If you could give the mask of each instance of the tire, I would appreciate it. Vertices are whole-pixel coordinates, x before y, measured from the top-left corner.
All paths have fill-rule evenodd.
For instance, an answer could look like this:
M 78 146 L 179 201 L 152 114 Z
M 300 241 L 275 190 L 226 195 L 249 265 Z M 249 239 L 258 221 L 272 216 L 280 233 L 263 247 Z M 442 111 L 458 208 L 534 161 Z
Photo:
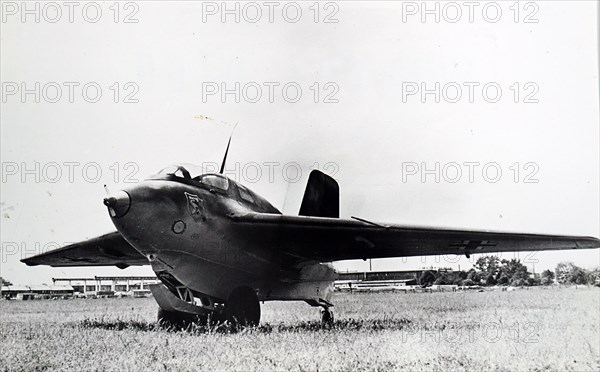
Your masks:
M 332 325 L 334 321 L 334 317 L 333 312 L 329 309 L 323 309 L 322 313 L 322 317 L 321 321 L 323 325 Z
M 226 318 L 231 324 L 238 326 L 257 326 L 260 321 L 260 317 L 261 313 L 259 301 L 255 291 L 248 287 L 238 287 L 232 291 L 225 305 Z

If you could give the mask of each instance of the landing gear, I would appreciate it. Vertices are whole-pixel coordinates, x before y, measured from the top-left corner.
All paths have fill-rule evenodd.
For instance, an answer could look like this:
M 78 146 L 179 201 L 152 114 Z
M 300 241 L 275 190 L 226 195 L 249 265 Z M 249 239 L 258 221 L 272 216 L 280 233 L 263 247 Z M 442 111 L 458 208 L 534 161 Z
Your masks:
M 161 306 L 158 312 L 158 322 L 163 326 L 176 329 L 188 329 L 192 324 L 201 326 L 206 325 L 215 325 L 227 321 L 235 327 L 255 326 L 259 324 L 261 312 L 259 301 L 256 293 L 251 287 L 239 287 L 233 290 L 224 305 L 215 306 L 214 310 L 211 310 L 187 303 L 175 296 L 165 287 L 163 291 L 155 288 L 155 297 Z
M 169 328 L 176 329 L 186 329 L 193 324 L 206 324 L 207 319 L 198 315 L 191 314 L 180 312 L 174 311 L 170 311 L 159 308 L 158 313 L 158 323 L 162 326 Z
M 327 325 L 329 326 L 333 324 L 334 320 L 334 315 L 332 309 L 331 311 L 329 307 L 324 307 L 321 313 L 322 316 L 321 321 L 323 325 Z
M 251 288 L 247 287 L 238 287 L 232 291 L 225 305 L 225 311 L 226 319 L 234 325 L 245 326 L 255 326 L 259 324 L 261 312 L 259 301 L 255 291 Z

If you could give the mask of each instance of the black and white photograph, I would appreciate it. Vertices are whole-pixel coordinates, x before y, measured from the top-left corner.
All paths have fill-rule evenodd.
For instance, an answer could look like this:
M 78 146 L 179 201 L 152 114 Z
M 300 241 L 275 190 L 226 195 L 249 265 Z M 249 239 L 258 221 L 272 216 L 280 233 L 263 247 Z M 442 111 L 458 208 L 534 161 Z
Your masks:
M 98 0 L 92 1 L 0 0 L 0 154 L 1 158 L 0 371 L 599 371 L 600 363 L 600 2 L 594 0 L 398 1 L 387 0 L 293 1 Z

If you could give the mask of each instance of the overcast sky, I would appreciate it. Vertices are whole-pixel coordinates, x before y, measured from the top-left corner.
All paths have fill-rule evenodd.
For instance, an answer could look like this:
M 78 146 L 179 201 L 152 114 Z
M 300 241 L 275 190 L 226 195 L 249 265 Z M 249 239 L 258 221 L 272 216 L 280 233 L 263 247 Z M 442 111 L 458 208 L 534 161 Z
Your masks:
M 71 10 L 58 2 L 58 8 L 39 3 L 39 15 L 24 13 L 20 2 L 3 2 L 1 30 L 1 62 L 2 250 L 1 275 L 14 283 L 31 284 L 50 282 L 51 277 L 152 274 L 150 268 L 71 268 L 27 267 L 18 260 L 39 251 L 115 230 L 102 203 L 105 183 L 111 192 L 120 189 L 128 181 L 138 181 L 172 163 L 216 164 L 220 162 L 232 125 L 238 123 L 229 153 L 228 174 L 262 195 L 285 213 L 296 214 L 311 166 L 334 175 L 341 187 L 341 217 L 357 216 L 374 221 L 474 229 L 600 236 L 598 50 L 597 3 L 592 1 L 543 1 L 515 4 L 478 2 L 471 8 L 429 1 L 429 13 L 424 13 L 420 2 L 333 2 L 315 7 L 312 2 L 239 5 L 239 12 L 224 13 L 220 3 L 168 2 L 122 2 L 117 11 L 112 2 L 87 4 L 80 3 Z M 518 256 L 538 272 L 565 260 L 589 268 L 600 264 L 600 250 L 522 254 Z M 373 270 L 414 269 L 426 266 L 471 267 L 466 257 L 373 260 Z M 337 262 L 339 270 L 366 270 L 368 262 Z

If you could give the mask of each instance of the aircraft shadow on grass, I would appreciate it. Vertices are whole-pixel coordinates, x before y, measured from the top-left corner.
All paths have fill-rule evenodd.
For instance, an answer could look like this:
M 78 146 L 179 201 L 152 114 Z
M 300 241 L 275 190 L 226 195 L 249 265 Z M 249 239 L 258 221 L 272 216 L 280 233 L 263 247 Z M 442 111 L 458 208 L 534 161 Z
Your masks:
M 251 332 L 268 334 L 274 332 L 310 332 L 333 331 L 377 331 L 413 329 L 414 325 L 411 320 L 404 318 L 395 319 L 384 318 L 366 320 L 346 319 L 336 320 L 329 324 L 324 324 L 319 321 L 302 321 L 294 323 L 281 323 L 275 324 L 265 323 L 252 327 L 242 327 L 227 323 L 223 323 L 208 325 L 204 324 L 189 324 L 176 327 L 171 325 L 167 326 L 154 322 L 131 320 L 86 319 L 72 326 L 91 329 L 111 330 L 115 331 L 130 330 L 148 332 L 176 332 L 181 331 L 193 334 L 226 333 Z

